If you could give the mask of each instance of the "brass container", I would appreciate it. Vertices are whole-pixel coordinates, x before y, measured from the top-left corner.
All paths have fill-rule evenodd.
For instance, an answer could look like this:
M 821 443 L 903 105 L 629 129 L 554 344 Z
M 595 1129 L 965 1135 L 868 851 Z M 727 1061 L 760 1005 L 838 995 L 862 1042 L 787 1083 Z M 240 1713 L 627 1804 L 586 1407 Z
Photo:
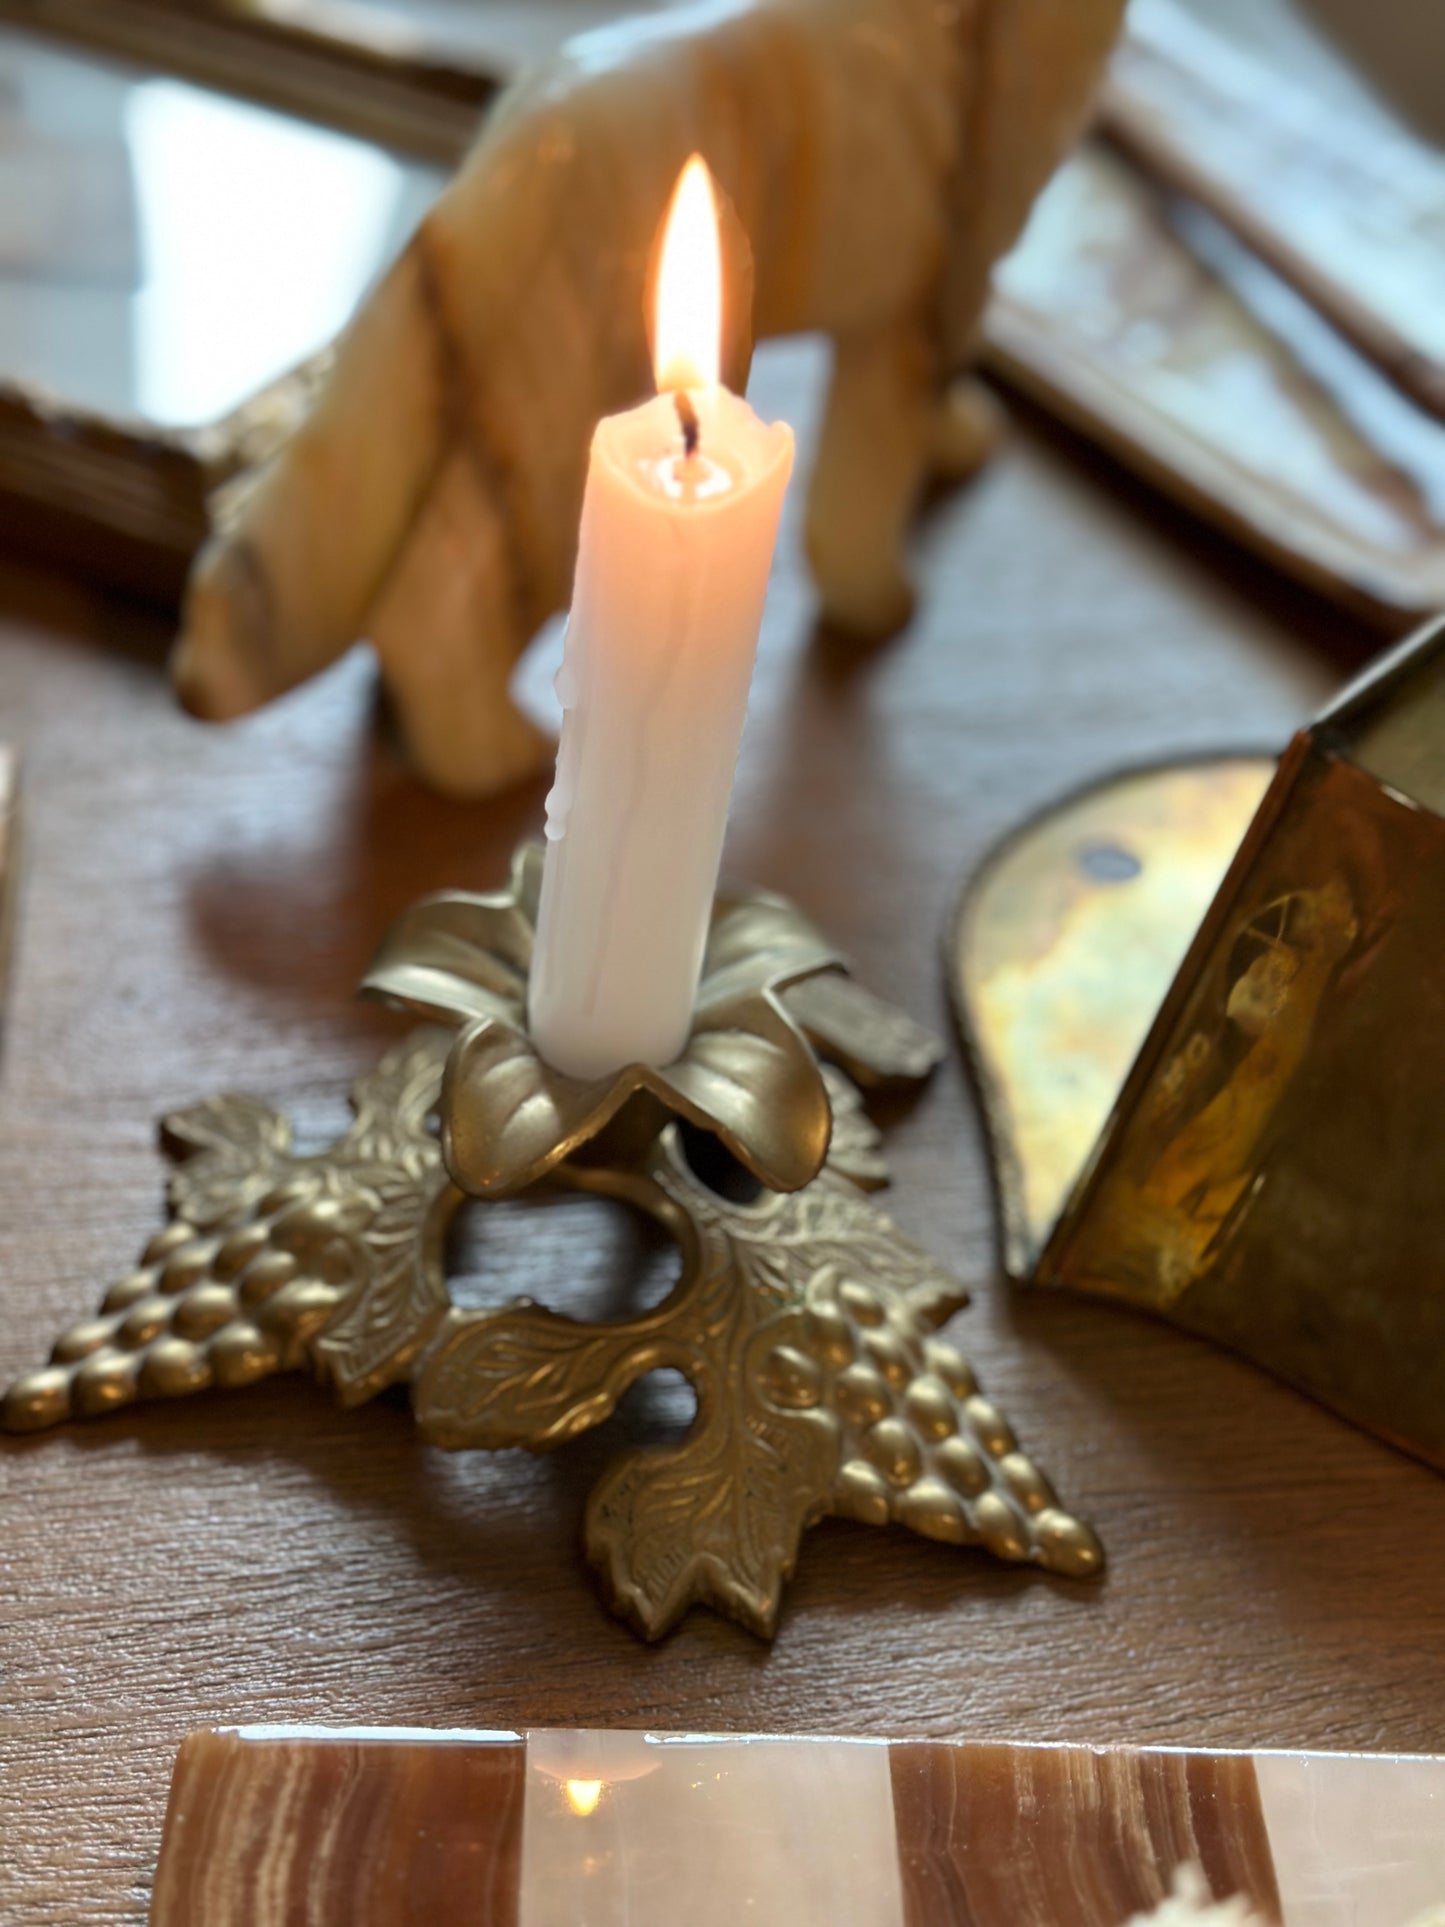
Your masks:
M 1259 761 L 1236 759 L 1119 779 L 1041 819 L 990 861 L 966 897 L 954 932 L 954 988 L 989 1116 L 1002 1209 L 1006 1268 L 1017 1280 L 1110 1296 L 1231 1346 L 1370 1431 L 1445 1470 L 1445 766 L 1445 623 L 1407 642 L 1294 739 L 1268 781 Z M 1212 874 L 1224 873 L 1190 941 Z

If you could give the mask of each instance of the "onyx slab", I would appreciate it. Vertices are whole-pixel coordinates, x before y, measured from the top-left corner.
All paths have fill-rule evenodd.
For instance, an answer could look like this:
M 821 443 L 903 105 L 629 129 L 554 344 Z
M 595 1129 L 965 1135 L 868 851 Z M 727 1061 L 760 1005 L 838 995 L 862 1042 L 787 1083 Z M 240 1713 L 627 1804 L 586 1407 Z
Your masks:
M 1445 1760 L 1308 1754 L 586 1732 L 468 1733 L 267 1728 L 193 1733 L 176 1764 L 150 1927 L 688 1927 L 1114 1927 L 1165 1900 L 1181 1867 L 1193 1868 L 1216 1900 L 1242 1895 L 1260 1918 L 1294 1927 L 1405 1927 L 1445 1899 Z

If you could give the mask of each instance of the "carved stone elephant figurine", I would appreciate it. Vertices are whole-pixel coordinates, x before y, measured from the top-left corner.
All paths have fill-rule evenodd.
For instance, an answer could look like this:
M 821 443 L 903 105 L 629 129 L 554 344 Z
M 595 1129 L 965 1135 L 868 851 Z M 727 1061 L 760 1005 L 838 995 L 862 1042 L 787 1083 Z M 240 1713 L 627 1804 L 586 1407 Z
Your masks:
M 832 338 L 835 366 L 807 512 L 808 552 L 826 619 L 862 637 L 894 632 L 912 608 L 903 552 L 910 515 L 930 474 L 964 474 L 988 453 L 992 414 L 966 374 L 992 269 L 1085 116 L 1125 0 L 706 0 L 586 33 L 503 97 L 465 164 L 349 329 L 311 411 L 196 563 L 172 671 L 183 702 L 217 721 L 245 713 L 316 673 L 361 636 L 374 643 L 416 767 L 439 789 L 482 796 L 538 770 L 552 748 L 509 698 L 511 670 L 533 634 L 568 601 L 589 440 L 595 421 L 651 392 L 642 298 L 653 234 L 681 165 L 699 150 L 734 207 L 729 284 L 751 280 L 758 336 L 820 330 Z

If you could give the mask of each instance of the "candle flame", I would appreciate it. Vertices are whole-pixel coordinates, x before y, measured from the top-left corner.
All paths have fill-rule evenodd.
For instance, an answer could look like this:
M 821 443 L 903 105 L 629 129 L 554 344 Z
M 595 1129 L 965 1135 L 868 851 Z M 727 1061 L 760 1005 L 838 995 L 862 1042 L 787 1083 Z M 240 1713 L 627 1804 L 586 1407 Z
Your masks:
M 594 1812 L 600 1801 L 603 1783 L 599 1780 L 569 1779 L 566 1783 L 566 1795 L 573 1811 L 580 1817 L 586 1817 Z
M 711 175 L 701 155 L 694 155 L 682 170 L 667 214 L 658 276 L 654 360 L 659 391 L 712 387 L 720 380 L 722 317 L 722 272 L 718 214 Z

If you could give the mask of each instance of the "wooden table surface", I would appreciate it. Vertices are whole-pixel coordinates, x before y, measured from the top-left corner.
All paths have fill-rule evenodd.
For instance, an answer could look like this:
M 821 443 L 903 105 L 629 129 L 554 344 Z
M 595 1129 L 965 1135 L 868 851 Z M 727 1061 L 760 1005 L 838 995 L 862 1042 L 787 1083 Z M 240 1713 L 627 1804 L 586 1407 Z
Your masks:
M 578 1555 L 581 1499 L 609 1446 L 606 1434 L 549 1458 L 448 1456 L 419 1442 L 401 1403 L 342 1412 L 304 1378 L 128 1414 L 0 1447 L 0 1921 L 70 1926 L 143 1920 L 173 1750 L 192 1725 L 267 1720 L 503 1726 L 550 1723 L 1445 1750 L 1445 1482 L 1209 1347 L 1121 1310 L 1007 1292 L 996 1280 L 991 1205 L 976 1116 L 956 1056 L 891 1135 L 896 1213 L 976 1289 L 952 1331 L 1070 1502 L 1104 1535 L 1112 1561 L 1102 1584 L 1075 1586 L 898 1534 L 830 1524 L 811 1534 L 773 1647 L 703 1612 L 651 1650 L 604 1614 Z M 27 755 L 28 852 L 0 1073 L 0 1373 L 27 1368 L 132 1260 L 160 1218 L 157 1114 L 217 1090 L 248 1086 L 290 1109 L 310 1138 L 340 1124 L 344 1090 L 396 1028 L 350 995 L 375 938 L 410 897 L 438 887 L 496 885 L 515 838 L 539 825 L 540 786 L 487 810 L 442 803 L 413 783 L 375 724 L 372 670 L 362 654 L 260 717 L 213 734 L 177 714 L 162 675 L 166 628 L 65 583 L 12 570 L 0 580 L 0 731 Z M 1275 746 L 1374 644 L 1026 420 L 979 485 L 938 505 L 917 537 L 924 611 L 895 647 L 852 657 L 814 634 L 794 508 L 768 618 L 729 838 L 730 867 L 793 896 L 848 947 L 867 980 L 946 1027 L 940 935 L 961 882 L 998 834 L 1065 789 L 1122 763 L 1222 745 Z M 635 1247 L 602 1205 L 580 1203 L 537 1215 L 504 1206 L 471 1235 L 458 1265 L 574 1309 L 603 1304 Z M 818 359 L 797 345 L 764 355 L 757 391 L 809 431 L 817 403 Z M 633 1407 L 609 1436 L 657 1416 Z

